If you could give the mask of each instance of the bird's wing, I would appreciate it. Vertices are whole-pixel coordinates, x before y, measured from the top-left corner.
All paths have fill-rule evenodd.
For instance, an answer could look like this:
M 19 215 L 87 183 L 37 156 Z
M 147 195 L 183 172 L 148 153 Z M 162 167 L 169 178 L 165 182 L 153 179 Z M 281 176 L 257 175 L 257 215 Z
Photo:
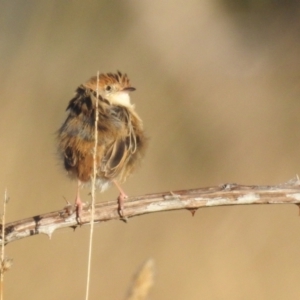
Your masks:
M 132 122 L 132 117 L 130 112 L 127 108 L 119 106 L 113 106 L 111 112 L 111 123 L 114 127 L 114 132 L 111 143 L 107 145 L 107 150 L 103 158 L 101 166 L 101 171 L 105 173 L 105 177 L 113 179 L 118 177 L 121 181 L 126 174 L 124 168 L 128 161 L 137 148 L 137 142 L 134 128 Z

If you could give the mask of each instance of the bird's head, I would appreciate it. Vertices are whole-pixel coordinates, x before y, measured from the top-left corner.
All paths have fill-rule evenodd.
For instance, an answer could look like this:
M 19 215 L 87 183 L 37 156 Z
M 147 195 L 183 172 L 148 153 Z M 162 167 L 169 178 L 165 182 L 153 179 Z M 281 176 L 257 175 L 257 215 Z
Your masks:
M 98 91 L 102 98 L 108 100 L 111 104 L 116 105 L 121 105 L 127 107 L 133 107 L 130 101 L 130 97 L 129 92 L 136 90 L 131 86 L 127 74 L 123 74 L 119 71 L 116 73 L 108 73 L 99 75 L 99 80 Z M 95 76 L 85 83 L 85 86 L 94 90 L 97 91 L 97 77 Z

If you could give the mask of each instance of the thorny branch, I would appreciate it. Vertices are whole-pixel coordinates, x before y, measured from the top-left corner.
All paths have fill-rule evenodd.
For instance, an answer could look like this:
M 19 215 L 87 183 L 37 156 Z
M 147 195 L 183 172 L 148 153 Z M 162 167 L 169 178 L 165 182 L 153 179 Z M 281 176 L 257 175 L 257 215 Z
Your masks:
M 241 185 L 237 184 L 224 184 L 219 186 L 151 194 L 130 198 L 126 201 L 124 211 L 124 217 L 129 218 L 145 214 L 166 211 L 185 209 L 190 210 L 193 215 L 198 208 L 206 207 L 232 205 L 267 204 L 297 204 L 300 208 L 300 179 L 297 177 L 286 183 L 274 186 Z M 5 229 L 5 242 L 6 244 L 20 239 L 43 233 L 50 237 L 55 230 L 67 227 L 75 228 L 78 224 L 76 218 L 76 214 L 73 206 L 68 206 L 60 210 L 49 213 L 39 215 L 6 224 Z M 95 204 L 95 209 L 94 222 L 101 222 L 120 219 L 118 211 L 117 200 L 108 202 Z M 81 225 L 89 224 L 91 220 L 90 207 L 86 204 L 81 214 Z M 1 234 L 0 241 L 3 239 Z

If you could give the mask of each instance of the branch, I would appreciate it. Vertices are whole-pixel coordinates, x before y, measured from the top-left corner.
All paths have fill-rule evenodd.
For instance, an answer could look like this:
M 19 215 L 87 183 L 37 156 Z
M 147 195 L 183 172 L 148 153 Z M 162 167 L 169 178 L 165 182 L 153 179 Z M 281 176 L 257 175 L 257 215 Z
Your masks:
M 274 186 L 266 186 L 229 184 L 213 187 L 185 190 L 170 192 L 151 194 L 131 198 L 126 201 L 124 211 L 124 217 L 129 218 L 145 214 L 172 210 L 189 209 L 193 215 L 198 208 L 205 207 L 232 205 L 267 204 L 296 204 L 300 206 L 300 179 L 297 177 L 286 183 Z M 6 244 L 20 239 L 43 233 L 50 237 L 55 230 L 67 227 L 76 228 L 78 225 L 76 218 L 76 214 L 73 206 L 69 205 L 61 210 L 36 216 L 6 224 L 5 229 L 5 242 Z M 100 222 L 119 219 L 117 200 L 108 202 L 95 204 L 95 209 L 94 222 Z M 90 206 L 86 205 L 81 212 L 81 225 L 88 224 L 91 222 Z M 2 236 L 0 236 L 0 243 L 2 240 Z

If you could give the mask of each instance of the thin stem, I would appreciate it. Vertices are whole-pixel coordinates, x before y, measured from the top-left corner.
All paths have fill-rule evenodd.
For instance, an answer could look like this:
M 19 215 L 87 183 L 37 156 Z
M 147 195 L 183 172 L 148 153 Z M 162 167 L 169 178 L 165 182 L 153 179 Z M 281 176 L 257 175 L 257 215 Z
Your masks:
M 197 209 L 202 209 L 215 206 L 267 205 L 290 204 L 300 206 L 300 180 L 296 178 L 284 184 L 266 186 L 252 185 L 224 184 L 217 186 L 185 190 L 171 191 L 143 195 L 127 199 L 124 206 L 124 217 L 131 218 L 146 214 L 171 211 L 176 210 L 187 210 L 194 214 Z M 69 227 L 74 229 L 78 224 L 75 214 L 70 215 L 69 211 L 65 208 L 52 212 L 46 213 L 8 223 L 5 227 L 5 244 L 42 233 L 51 236 L 55 230 Z M 83 207 L 81 214 L 81 221 L 82 225 L 90 225 L 93 217 L 93 223 L 115 220 L 120 220 L 118 209 L 118 205 L 115 200 L 107 201 L 95 204 L 95 210 L 92 216 L 88 207 Z M 4 239 L 3 233 L 0 239 Z
M 94 227 L 95 205 L 95 201 L 96 203 L 95 196 L 96 183 L 97 167 L 97 157 L 98 135 L 98 109 L 99 87 L 99 70 L 97 73 L 97 79 L 96 98 L 97 96 L 95 107 L 95 122 L 94 126 L 95 130 L 95 134 L 94 139 L 95 139 L 93 155 L 93 172 L 92 181 L 91 192 L 92 200 L 90 225 L 91 223 L 90 232 L 89 244 L 88 257 L 87 282 L 86 283 L 86 295 L 85 299 L 88 300 L 89 298 L 90 285 L 91 269 L 92 251 L 93 237 Z

